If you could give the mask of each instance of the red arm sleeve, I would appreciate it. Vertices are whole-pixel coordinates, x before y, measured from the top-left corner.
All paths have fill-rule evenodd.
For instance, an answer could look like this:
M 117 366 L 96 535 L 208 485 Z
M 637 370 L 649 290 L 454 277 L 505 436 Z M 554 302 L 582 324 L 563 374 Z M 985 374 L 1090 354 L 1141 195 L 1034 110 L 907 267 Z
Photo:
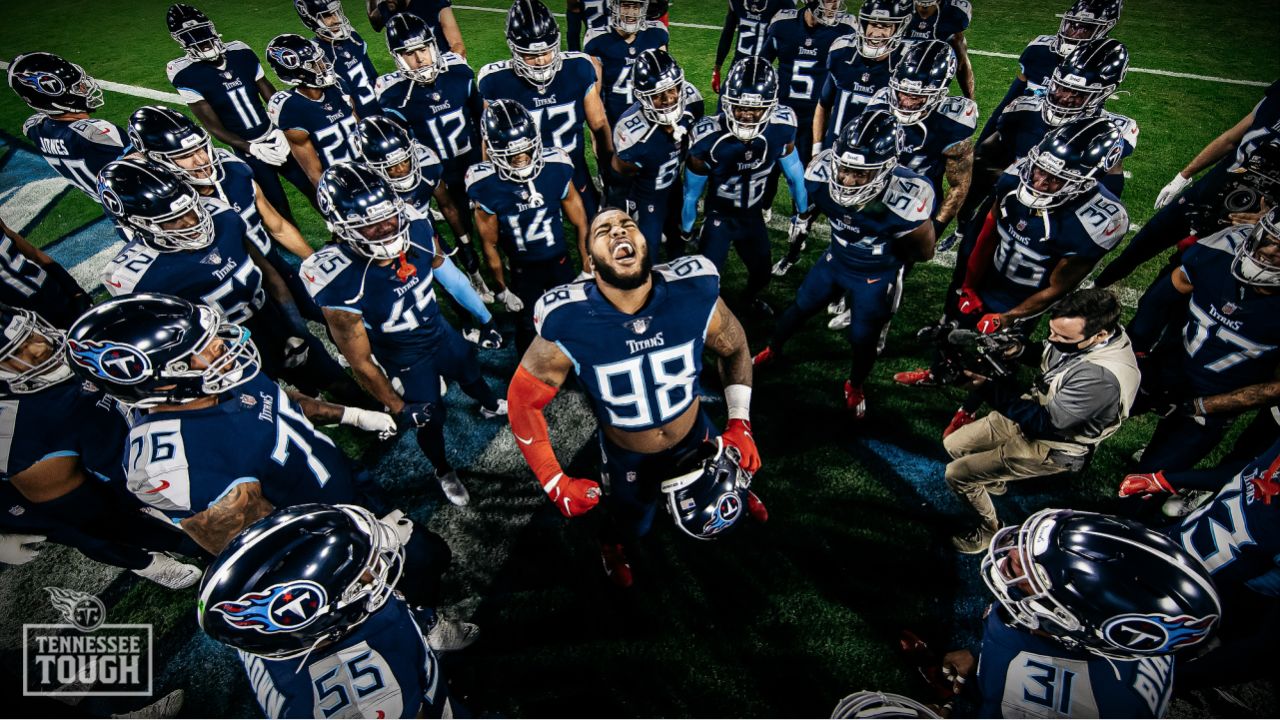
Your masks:
M 508 418 L 519 449 L 541 485 L 545 488 L 556 481 L 563 473 L 550 442 L 548 425 L 542 411 L 557 393 L 558 389 L 542 381 L 520 366 L 511 380 L 508 392 Z
M 998 240 L 995 230 L 996 223 L 995 216 L 996 209 L 993 208 L 988 214 L 967 262 L 963 286 L 976 289 L 980 286 L 983 277 L 990 264 Z

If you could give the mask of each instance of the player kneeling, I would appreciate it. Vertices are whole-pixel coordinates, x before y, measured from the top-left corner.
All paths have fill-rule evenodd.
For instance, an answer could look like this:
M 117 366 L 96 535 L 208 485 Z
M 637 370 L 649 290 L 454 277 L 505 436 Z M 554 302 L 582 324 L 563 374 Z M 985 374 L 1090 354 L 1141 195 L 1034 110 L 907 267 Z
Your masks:
M 761 465 L 749 423 L 751 360 L 743 327 L 719 297 L 719 276 L 710 260 L 692 255 L 654 268 L 649 249 L 635 221 L 620 210 L 608 210 L 595 217 L 588 236 L 588 255 L 594 278 L 557 287 L 540 298 L 533 314 L 538 333 L 513 377 L 508 396 L 511 426 L 519 447 L 544 490 L 565 517 L 581 516 L 603 500 L 608 518 L 602 530 L 602 554 L 607 574 L 617 586 L 630 586 L 633 577 L 622 546 L 649 532 L 663 492 L 663 483 L 685 475 L 690 484 L 667 483 L 677 511 L 707 510 L 699 526 L 696 511 L 675 519 L 688 533 L 707 537 L 725 529 L 740 517 L 743 506 L 759 521 L 768 518 L 763 504 L 734 476 L 713 499 L 715 480 L 687 474 L 698 465 L 698 453 L 719 434 L 700 406 L 698 383 L 704 349 L 719 357 L 730 421 L 701 473 L 715 478 L 726 457 L 735 455 L 740 469 L 753 474 Z M 554 454 L 543 412 L 572 370 L 591 401 L 600 424 L 601 482 L 566 476 Z

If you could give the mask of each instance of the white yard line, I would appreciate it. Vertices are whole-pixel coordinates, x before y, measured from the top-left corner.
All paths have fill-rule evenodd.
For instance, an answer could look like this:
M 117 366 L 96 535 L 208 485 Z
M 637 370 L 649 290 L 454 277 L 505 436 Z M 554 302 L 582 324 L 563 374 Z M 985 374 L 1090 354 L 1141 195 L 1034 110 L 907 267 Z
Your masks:
M 103 89 L 144 98 L 181 105 L 185 104 L 178 94 L 154 90 L 149 88 L 113 82 L 95 78 Z M 7 61 L 0 60 L 0 70 L 7 70 L 9 65 Z

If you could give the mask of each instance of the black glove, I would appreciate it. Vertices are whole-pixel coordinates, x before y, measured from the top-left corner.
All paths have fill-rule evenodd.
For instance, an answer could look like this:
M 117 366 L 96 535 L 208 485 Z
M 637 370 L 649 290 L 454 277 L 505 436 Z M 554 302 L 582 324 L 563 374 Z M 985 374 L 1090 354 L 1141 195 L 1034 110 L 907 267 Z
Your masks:
M 480 333 L 479 344 L 482 348 L 489 349 L 501 349 L 504 343 L 504 339 L 497 329 L 492 320 L 480 328 Z
M 1154 411 L 1162 417 L 1185 417 L 1202 426 L 1206 424 L 1206 420 L 1202 401 L 1199 397 L 1187 400 L 1173 401 L 1156 407 Z
M 403 432 L 411 428 L 420 428 L 425 426 L 431 421 L 432 409 L 430 403 L 406 403 L 400 412 L 395 415 L 395 420 L 398 432 Z

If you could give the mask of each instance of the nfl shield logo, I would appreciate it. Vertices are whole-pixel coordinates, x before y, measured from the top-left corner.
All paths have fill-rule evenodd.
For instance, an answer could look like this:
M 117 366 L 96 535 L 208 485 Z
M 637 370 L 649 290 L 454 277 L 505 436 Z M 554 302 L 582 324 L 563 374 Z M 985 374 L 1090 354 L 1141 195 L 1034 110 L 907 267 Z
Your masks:
M 1222 314 L 1227 315 L 1231 315 L 1236 311 L 1237 307 L 1236 303 L 1229 302 L 1224 304 L 1221 308 Z
M 1022 231 L 1026 229 L 1028 222 L 1024 219 L 1018 221 L 1017 226 L 1017 231 Z
M 805 41 L 805 46 L 807 47 L 811 47 L 813 43 L 813 42 L 812 38 L 807 38 Z
M 640 317 L 623 324 L 634 333 L 638 335 L 642 335 L 646 333 L 650 326 L 652 318 L 647 316 L 645 317 Z
M 870 78 L 870 77 L 869 73 L 864 73 L 861 78 L 861 82 L 865 83 L 869 82 Z
M 749 162 L 753 160 L 753 153 L 751 150 L 747 150 L 744 154 L 744 160 Z
M 204 258 L 199 262 L 202 264 L 218 265 L 222 263 L 222 258 L 219 251 L 215 250 L 212 251 Z

